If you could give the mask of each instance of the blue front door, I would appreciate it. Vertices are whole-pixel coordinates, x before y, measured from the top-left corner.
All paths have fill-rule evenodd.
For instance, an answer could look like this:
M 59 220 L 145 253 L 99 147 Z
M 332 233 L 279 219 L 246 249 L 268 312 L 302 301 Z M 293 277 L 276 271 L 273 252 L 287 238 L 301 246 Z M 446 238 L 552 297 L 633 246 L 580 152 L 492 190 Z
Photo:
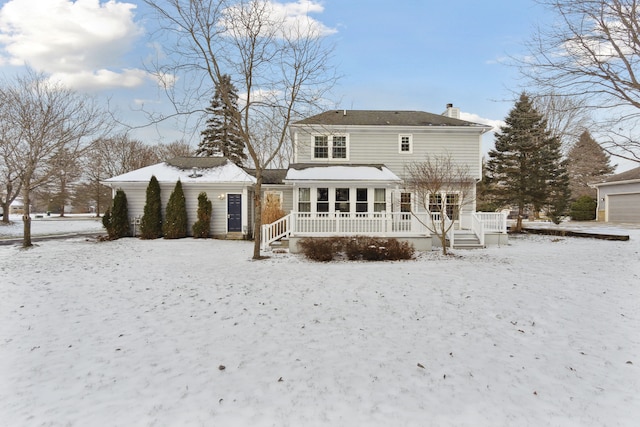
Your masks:
M 228 219 L 227 232 L 242 232 L 242 209 L 241 204 L 242 194 L 227 194 L 227 209 Z

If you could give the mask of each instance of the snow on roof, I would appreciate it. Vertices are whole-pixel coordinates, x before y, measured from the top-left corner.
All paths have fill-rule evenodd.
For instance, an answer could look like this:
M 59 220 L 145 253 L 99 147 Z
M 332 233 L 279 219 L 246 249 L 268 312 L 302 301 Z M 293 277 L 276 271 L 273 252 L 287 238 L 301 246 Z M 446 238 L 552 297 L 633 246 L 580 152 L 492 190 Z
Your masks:
M 241 168 L 229 161 L 227 161 L 219 166 L 207 168 L 195 168 L 196 176 L 193 168 L 183 168 L 172 166 L 165 162 L 149 166 L 121 175 L 104 180 L 103 183 L 136 182 L 148 182 L 153 174 L 159 182 L 167 182 L 174 183 L 179 180 L 183 183 L 226 183 L 233 182 L 253 184 L 256 180 Z
M 342 165 L 338 166 L 328 165 L 295 165 L 290 166 L 284 181 L 400 181 L 402 180 L 384 165 Z

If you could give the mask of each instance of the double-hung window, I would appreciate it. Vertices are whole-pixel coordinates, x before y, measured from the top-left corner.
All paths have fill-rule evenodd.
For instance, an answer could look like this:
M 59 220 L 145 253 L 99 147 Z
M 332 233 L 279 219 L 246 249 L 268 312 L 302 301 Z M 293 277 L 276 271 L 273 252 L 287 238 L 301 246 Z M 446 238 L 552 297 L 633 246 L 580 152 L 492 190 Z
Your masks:
M 386 190 L 383 188 L 376 188 L 374 191 L 374 212 L 381 212 L 386 211 Z
M 348 144 L 346 135 L 315 135 L 313 139 L 313 159 L 348 159 Z
M 399 153 L 404 154 L 411 154 L 413 151 L 413 146 L 412 135 L 408 134 L 401 134 L 398 139 L 399 145 Z
M 328 136 L 314 136 L 314 158 L 323 159 L 329 158 L 329 153 Z
M 311 188 L 299 188 L 298 193 L 298 212 L 311 212 Z

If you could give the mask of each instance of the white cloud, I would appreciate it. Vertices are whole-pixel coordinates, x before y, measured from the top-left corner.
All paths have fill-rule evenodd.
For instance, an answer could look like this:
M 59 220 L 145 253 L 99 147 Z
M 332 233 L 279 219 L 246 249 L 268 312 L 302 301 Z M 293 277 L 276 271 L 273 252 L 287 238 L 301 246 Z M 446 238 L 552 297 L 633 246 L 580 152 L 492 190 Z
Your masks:
M 295 2 L 283 3 L 270 0 L 255 0 L 255 3 L 250 3 L 246 8 L 258 7 L 259 8 L 264 7 L 269 13 L 269 17 L 277 28 L 266 26 L 263 30 L 270 31 L 275 29 L 280 36 L 285 35 L 290 36 L 295 35 L 320 37 L 335 34 L 337 30 L 326 26 L 321 22 L 311 17 L 310 14 L 315 13 L 322 13 L 324 10 L 324 6 L 316 1 L 310 0 L 299 0 Z M 234 28 L 234 31 L 239 32 L 244 31 L 241 21 L 236 18 L 241 13 L 238 5 L 234 5 L 225 11 L 226 19 L 224 25 L 228 28 Z
M 144 30 L 134 21 L 135 4 L 110 0 L 104 3 L 97 0 L 9 0 L 0 10 L 0 44 L 4 46 L 2 62 L 17 66 L 27 64 L 36 70 L 51 74 L 54 79 L 65 82 L 76 88 L 131 87 L 140 85 L 147 77 L 142 70 L 118 68 L 118 64 L 122 64 L 124 55 L 129 52 Z

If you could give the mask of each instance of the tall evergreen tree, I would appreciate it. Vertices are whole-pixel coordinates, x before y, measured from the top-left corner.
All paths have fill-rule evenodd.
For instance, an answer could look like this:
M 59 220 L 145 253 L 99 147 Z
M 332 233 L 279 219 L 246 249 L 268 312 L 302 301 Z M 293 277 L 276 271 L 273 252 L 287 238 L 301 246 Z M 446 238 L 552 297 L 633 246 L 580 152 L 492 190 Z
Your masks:
M 143 216 L 141 220 L 140 227 L 141 238 L 146 239 L 155 239 L 162 236 L 161 189 L 158 181 L 156 177 L 152 176 L 146 191 L 146 203 L 145 203 Z
M 610 164 L 610 157 L 600 145 L 592 137 L 589 131 L 584 131 L 569 151 L 567 156 L 568 164 L 569 181 L 572 201 L 584 196 L 596 197 L 596 189 L 589 187 L 588 183 L 598 181 L 602 178 L 613 173 L 616 167 Z
M 247 160 L 247 155 L 244 150 L 245 146 L 240 132 L 237 128 L 238 121 L 232 118 L 240 113 L 237 106 L 238 98 L 237 90 L 231 81 L 230 76 L 225 74 L 216 86 L 214 95 L 210 106 L 205 111 L 211 116 L 207 119 L 205 131 L 200 132 L 203 138 L 196 151 L 196 155 L 201 156 L 210 156 L 221 155 L 227 158 L 239 166 L 243 166 L 243 162 Z M 229 99 L 228 103 L 224 102 L 225 96 Z
M 502 127 L 495 140 L 495 149 L 489 152 L 490 159 L 487 164 L 487 170 L 490 175 L 496 199 L 502 203 L 515 205 L 518 209 L 518 216 L 515 231 L 522 230 L 522 221 L 526 208 L 530 207 L 536 211 L 544 207 L 548 208 L 557 219 L 566 207 L 568 192 L 567 187 L 568 183 L 566 170 L 562 160 L 559 139 L 551 135 L 547 128 L 546 120 L 533 106 L 531 99 L 523 92 L 505 120 L 506 125 Z
M 187 237 L 188 227 L 186 206 L 186 202 L 181 182 L 178 180 L 173 191 L 170 196 L 166 209 L 166 217 L 163 225 L 164 239 L 174 239 Z

